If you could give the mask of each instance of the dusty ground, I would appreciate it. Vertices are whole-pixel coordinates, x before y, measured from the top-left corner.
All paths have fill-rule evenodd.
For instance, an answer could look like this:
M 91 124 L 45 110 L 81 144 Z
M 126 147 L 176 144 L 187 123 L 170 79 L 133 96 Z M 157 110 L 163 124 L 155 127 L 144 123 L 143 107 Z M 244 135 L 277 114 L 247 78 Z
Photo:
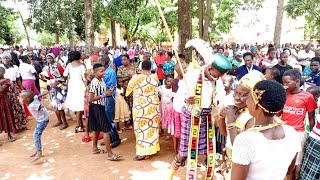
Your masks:
M 108 161 L 105 154 L 95 155 L 91 153 L 92 142 L 84 143 L 81 140 L 83 133 L 74 133 L 76 121 L 68 120 L 69 128 L 61 131 L 57 128 L 51 128 L 56 121 L 55 115 L 51 112 L 51 117 L 50 122 L 42 137 L 43 151 L 44 157 L 35 164 L 31 163 L 30 155 L 34 152 L 33 132 L 35 125 L 35 119 L 30 119 L 28 123 L 32 130 L 26 130 L 14 135 L 18 139 L 14 142 L 8 142 L 6 133 L 0 134 L 0 142 L 3 144 L 0 147 L 0 180 L 9 179 L 28 179 L 32 180 L 37 179 L 100 179 L 114 180 L 118 179 L 131 180 L 163 180 L 167 175 L 171 163 L 174 157 L 172 141 L 164 141 L 165 137 L 160 138 L 161 151 L 156 155 L 147 160 L 138 162 L 132 160 L 135 154 L 134 134 L 132 130 L 124 132 L 121 136 L 122 144 L 112 151 L 123 156 L 121 162 L 114 162 Z M 181 168 L 176 175 L 175 180 L 185 179 L 186 168 Z M 205 173 L 199 169 L 199 180 L 204 178 L 200 175 Z M 43 101 L 47 104 L 47 99 Z

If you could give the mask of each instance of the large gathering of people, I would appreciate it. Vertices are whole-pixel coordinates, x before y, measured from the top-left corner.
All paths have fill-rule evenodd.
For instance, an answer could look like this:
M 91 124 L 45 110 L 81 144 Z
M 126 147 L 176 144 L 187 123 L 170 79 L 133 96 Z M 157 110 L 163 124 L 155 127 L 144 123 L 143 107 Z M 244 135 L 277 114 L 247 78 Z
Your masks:
M 69 128 L 68 118 L 76 120 L 75 133 L 83 133 L 82 142 L 92 142 L 92 154 L 106 154 L 109 161 L 117 161 L 122 158 L 114 148 L 121 144 L 121 134 L 125 131 L 133 131 L 135 136 L 135 161 L 144 161 L 160 152 L 160 136 L 164 135 L 166 141 L 172 142 L 174 159 L 171 163 L 168 179 L 172 179 L 179 167 L 187 166 L 187 176 L 191 179 L 196 179 L 197 168 L 199 164 L 198 155 L 206 155 L 207 180 L 219 176 L 235 180 L 240 179 L 289 179 L 320 179 L 320 118 L 318 109 L 320 92 L 320 45 L 286 43 L 281 46 L 274 44 L 248 44 L 240 45 L 233 42 L 229 44 L 212 44 L 209 49 L 211 56 L 204 55 L 194 46 L 191 57 L 187 57 L 183 54 L 175 54 L 172 48 L 166 49 L 162 47 L 143 47 L 136 44 L 132 47 L 95 47 L 89 50 L 79 46 L 73 48 L 60 45 L 39 48 L 17 46 L 10 48 L 0 48 L 0 132 L 7 133 L 9 141 L 13 142 L 17 139 L 14 134 L 29 129 L 28 122 L 32 116 L 36 121 L 34 137 L 36 151 L 32 156 L 34 162 L 42 157 L 41 136 L 50 121 L 56 121 L 52 126 L 61 130 Z M 55 118 L 51 120 L 47 111 L 54 111 Z M 99 149 L 98 143 L 101 138 L 104 149 Z M 49 98 L 50 104 L 43 103 L 43 98 Z

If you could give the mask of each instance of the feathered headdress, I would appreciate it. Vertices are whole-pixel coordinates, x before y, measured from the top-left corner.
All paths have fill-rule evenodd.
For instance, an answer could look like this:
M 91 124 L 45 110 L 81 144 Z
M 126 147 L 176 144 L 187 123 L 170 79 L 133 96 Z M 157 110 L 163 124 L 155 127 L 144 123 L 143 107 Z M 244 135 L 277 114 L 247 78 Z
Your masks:
M 206 64 L 207 65 L 212 63 L 213 51 L 212 47 L 206 42 L 204 40 L 197 38 L 190 40 L 186 43 L 185 47 L 188 48 L 192 46 L 193 47 L 197 50 L 204 59 L 204 60 Z

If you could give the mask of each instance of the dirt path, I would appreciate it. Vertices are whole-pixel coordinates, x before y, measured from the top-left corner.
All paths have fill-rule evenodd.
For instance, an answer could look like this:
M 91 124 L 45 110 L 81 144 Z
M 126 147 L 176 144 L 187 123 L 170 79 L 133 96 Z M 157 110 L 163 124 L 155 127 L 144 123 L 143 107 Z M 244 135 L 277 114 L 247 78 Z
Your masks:
M 83 133 L 74 133 L 76 121 L 68 120 L 70 127 L 62 131 L 57 128 L 51 128 L 56 121 L 54 113 L 50 112 L 51 119 L 49 124 L 42 136 L 43 152 L 45 156 L 33 165 L 29 156 L 34 152 L 33 132 L 35 125 L 35 119 L 29 120 L 28 124 L 32 130 L 23 131 L 15 135 L 18 141 L 12 142 L 8 142 L 6 133 L 0 134 L 0 141 L 3 145 L 0 148 L 0 180 L 9 179 L 28 179 L 32 180 L 41 179 L 101 179 L 114 180 L 119 179 L 130 180 L 163 180 L 167 175 L 171 163 L 174 157 L 172 141 L 164 141 L 165 137 L 160 138 L 161 151 L 156 155 L 147 160 L 138 162 L 132 160 L 135 154 L 135 140 L 133 130 L 127 131 L 120 135 L 123 143 L 112 151 L 123 156 L 122 161 L 118 162 L 114 162 L 108 161 L 106 155 L 95 155 L 91 154 L 92 143 L 83 143 L 81 140 Z M 176 180 L 185 179 L 186 168 L 181 168 L 178 172 L 175 178 Z M 199 175 L 199 179 L 203 179 L 201 175 Z M 204 174 L 203 171 L 198 174 Z M 47 103 L 47 99 L 43 102 Z

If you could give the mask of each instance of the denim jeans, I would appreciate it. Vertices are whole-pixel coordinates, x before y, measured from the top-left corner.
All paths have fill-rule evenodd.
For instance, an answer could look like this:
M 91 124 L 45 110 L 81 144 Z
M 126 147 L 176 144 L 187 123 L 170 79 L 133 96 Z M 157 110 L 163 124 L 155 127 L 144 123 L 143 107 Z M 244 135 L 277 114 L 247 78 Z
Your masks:
M 115 109 L 115 100 L 113 96 L 109 97 L 106 97 L 105 111 L 106 113 L 107 120 L 109 124 L 110 129 L 111 143 L 120 143 L 121 141 L 118 133 L 114 123 Z
M 47 126 L 49 122 L 49 120 L 45 121 L 39 122 L 37 122 L 36 127 L 34 133 L 35 147 L 37 151 L 40 151 L 42 149 L 41 140 L 41 136 L 43 132 Z

